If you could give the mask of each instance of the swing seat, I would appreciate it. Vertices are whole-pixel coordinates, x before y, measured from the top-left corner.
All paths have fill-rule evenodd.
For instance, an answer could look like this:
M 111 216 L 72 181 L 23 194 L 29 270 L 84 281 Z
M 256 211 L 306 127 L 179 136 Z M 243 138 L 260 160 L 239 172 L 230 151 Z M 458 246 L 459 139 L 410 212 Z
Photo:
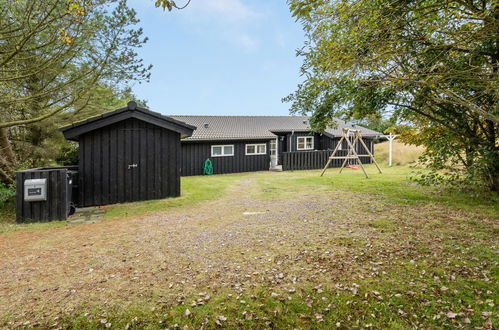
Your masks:
M 345 168 L 354 169 L 352 170 L 357 170 L 359 167 L 355 165 L 349 165 L 345 166 Z

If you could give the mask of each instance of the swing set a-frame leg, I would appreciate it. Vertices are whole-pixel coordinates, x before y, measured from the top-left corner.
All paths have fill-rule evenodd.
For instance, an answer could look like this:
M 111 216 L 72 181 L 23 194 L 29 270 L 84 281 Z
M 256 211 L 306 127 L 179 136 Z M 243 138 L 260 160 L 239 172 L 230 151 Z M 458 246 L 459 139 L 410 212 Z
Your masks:
M 366 177 L 366 178 L 370 178 L 369 177 L 361 161 L 360 162 L 360 158 L 355 150 L 354 146 L 348 139 L 347 142 L 349 144 L 351 152 L 355 155 L 355 158 L 363 171 Z M 354 141 L 354 144 L 357 139 L 358 141 L 358 135 Z
M 343 162 L 341 167 L 339 173 L 342 173 L 342 171 L 346 164 L 348 160 L 348 159 L 352 159 L 351 158 L 347 158 L 352 156 L 352 150 L 354 149 L 348 148 L 349 149 L 346 157 Z M 353 143 L 353 145 L 347 138 L 347 141 L 350 146 L 355 145 L 356 142 L 358 138 L 356 137 Z
M 333 159 L 329 158 L 325 166 L 322 171 L 320 176 L 322 177 L 324 174 L 326 170 L 329 166 L 332 160 Z
M 342 141 L 344 140 L 344 136 L 343 135 L 333 151 L 328 160 L 325 166 L 322 171 L 320 176 L 322 177 L 332 161 L 333 161 L 332 157 L 334 157 L 334 156 L 338 150 L 341 145 Z
M 346 157 L 343 162 L 340 168 L 339 173 L 341 174 L 343 169 L 345 166 L 349 158 L 347 158 L 351 156 L 350 149 L 349 151 L 346 156 Z
M 369 179 L 369 177 L 361 161 L 360 160 L 360 159 L 357 155 L 357 161 L 364 173 L 367 179 L 368 177 Z
M 382 172 L 378 164 L 375 160 L 373 155 L 370 151 L 366 144 L 364 142 L 362 138 L 363 137 L 360 137 L 360 141 L 363 146 L 373 162 L 377 168 L 380 174 L 382 174 Z
M 348 135 L 351 130 L 344 128 L 342 136 L 340 140 L 327 162 L 321 173 L 321 177 L 322 176 L 331 163 L 343 140 L 347 140 L 346 141 L 349 147 L 348 152 L 340 168 L 339 173 L 341 173 L 346 164 L 349 159 L 356 159 L 357 163 L 361 168 L 366 177 L 369 178 L 368 174 L 362 163 L 358 154 L 355 149 L 354 145 L 359 141 L 365 149 L 373 163 L 375 164 L 379 172 L 382 173 L 381 169 L 375 160 L 373 155 L 367 147 L 363 140 L 361 135 L 359 131 L 352 130 L 352 132 L 355 132 L 355 138 L 353 143 L 349 140 Z M 342 157 L 335 157 L 340 159 L 344 157 Z

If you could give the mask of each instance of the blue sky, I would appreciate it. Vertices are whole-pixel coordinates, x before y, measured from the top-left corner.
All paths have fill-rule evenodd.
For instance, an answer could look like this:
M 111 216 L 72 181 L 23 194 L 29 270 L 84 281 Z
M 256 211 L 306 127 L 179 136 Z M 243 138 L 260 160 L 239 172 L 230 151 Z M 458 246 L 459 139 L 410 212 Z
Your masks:
M 153 64 L 151 83 L 134 84 L 133 90 L 137 97 L 148 101 L 148 106 L 151 110 L 167 114 L 240 115 L 289 115 L 289 104 L 281 103 L 281 98 L 294 91 L 301 80 L 299 73 L 301 59 L 296 57 L 295 50 L 303 45 L 304 35 L 300 25 L 291 17 L 285 0 L 192 0 L 187 9 L 168 12 L 154 6 L 154 0 L 129 0 L 129 6 L 137 10 L 145 35 L 149 37 L 149 41 L 139 52 L 146 64 Z M 184 0 L 177 0 L 177 5 L 182 5 Z

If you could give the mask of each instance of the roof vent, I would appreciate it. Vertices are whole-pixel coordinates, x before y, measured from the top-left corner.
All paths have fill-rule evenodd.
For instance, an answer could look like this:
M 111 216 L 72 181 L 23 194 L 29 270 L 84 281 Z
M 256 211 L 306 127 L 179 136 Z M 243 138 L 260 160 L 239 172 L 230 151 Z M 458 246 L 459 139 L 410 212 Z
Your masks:
M 130 110 L 134 110 L 138 107 L 137 106 L 136 102 L 132 101 L 131 101 L 126 105 L 128 105 L 128 109 Z
M 356 125 L 352 123 L 351 126 L 353 127 L 357 126 Z
M 303 120 L 303 124 L 307 125 L 305 124 L 307 124 L 307 120 Z
M 209 124 L 208 123 L 204 123 L 204 127 L 207 128 L 209 127 Z

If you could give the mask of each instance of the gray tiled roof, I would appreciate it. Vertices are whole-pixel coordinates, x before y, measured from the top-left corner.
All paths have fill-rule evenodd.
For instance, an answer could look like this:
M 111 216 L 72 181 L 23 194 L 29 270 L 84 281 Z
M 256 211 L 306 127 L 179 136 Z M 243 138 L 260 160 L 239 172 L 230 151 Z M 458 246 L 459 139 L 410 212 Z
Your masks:
M 310 131 L 308 117 L 304 116 L 200 116 L 174 115 L 169 117 L 197 127 L 192 136 L 185 140 L 216 140 L 239 139 L 271 139 L 277 136 L 271 132 L 303 132 Z M 341 120 L 337 119 L 338 124 L 337 128 L 328 128 L 325 133 L 332 136 L 341 136 L 341 130 L 344 126 L 352 128 L 352 124 Z M 380 135 L 381 133 L 356 125 L 353 128 L 361 130 L 364 136 L 373 136 Z

